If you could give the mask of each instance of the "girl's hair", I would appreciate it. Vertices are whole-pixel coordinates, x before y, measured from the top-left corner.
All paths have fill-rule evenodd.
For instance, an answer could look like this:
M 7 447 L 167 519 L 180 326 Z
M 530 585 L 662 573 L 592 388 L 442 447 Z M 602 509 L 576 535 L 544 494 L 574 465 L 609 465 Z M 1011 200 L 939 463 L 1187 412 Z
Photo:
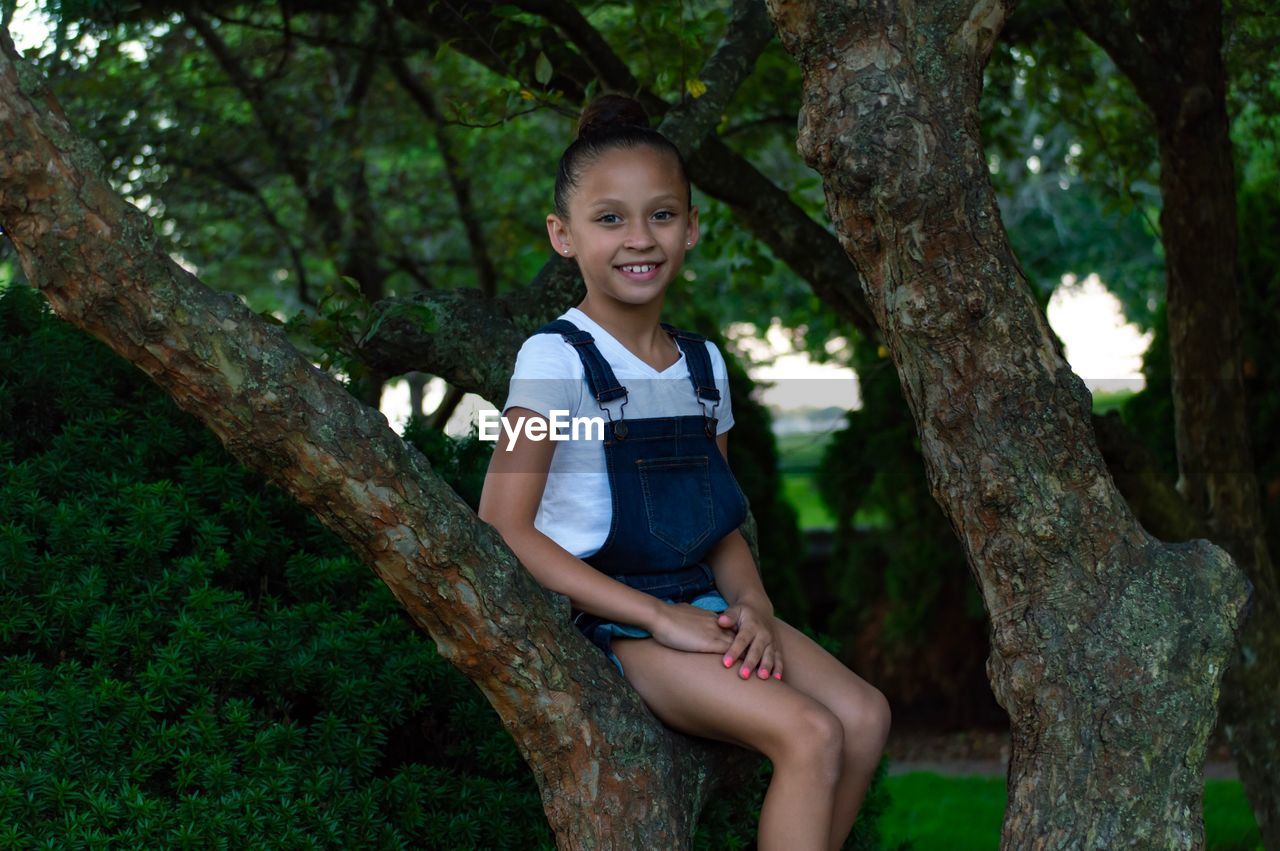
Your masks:
M 679 149 L 661 133 L 649 126 L 649 118 L 643 106 L 633 98 L 621 94 L 606 93 L 595 97 L 584 109 L 578 122 L 578 137 L 567 148 L 560 159 L 555 184 L 555 212 L 561 219 L 568 220 L 568 199 L 577 186 L 583 170 L 607 151 L 616 148 L 635 148 L 646 145 L 658 151 L 668 152 L 675 158 L 684 181 L 688 202 L 692 207 L 688 171 Z

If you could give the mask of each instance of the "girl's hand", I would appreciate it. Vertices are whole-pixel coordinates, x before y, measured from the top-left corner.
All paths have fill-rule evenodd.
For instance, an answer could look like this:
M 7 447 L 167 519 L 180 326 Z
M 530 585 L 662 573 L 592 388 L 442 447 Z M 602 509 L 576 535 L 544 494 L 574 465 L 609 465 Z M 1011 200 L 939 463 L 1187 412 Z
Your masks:
M 748 603 L 741 603 L 732 606 L 718 615 L 718 624 L 722 627 L 736 629 L 737 634 L 724 658 L 725 667 L 739 666 L 737 673 L 743 680 L 755 675 L 762 679 L 774 678 L 781 679 L 783 666 L 781 648 L 775 634 L 773 618 Z
M 680 650 L 695 652 L 724 653 L 731 645 L 734 639 L 734 631 L 718 624 L 716 614 L 687 603 L 661 605 L 661 614 L 650 630 L 656 640 L 662 645 Z

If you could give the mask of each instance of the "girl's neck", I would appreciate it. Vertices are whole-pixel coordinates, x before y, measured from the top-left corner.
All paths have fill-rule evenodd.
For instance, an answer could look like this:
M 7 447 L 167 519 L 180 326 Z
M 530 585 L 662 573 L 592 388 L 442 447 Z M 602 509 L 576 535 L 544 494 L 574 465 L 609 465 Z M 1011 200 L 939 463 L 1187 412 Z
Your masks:
M 661 299 L 645 305 L 626 305 L 623 310 L 614 305 L 605 306 L 592 300 L 589 295 L 576 307 L 612 335 L 618 342 L 638 356 L 647 361 L 661 360 L 673 344 L 660 326 Z

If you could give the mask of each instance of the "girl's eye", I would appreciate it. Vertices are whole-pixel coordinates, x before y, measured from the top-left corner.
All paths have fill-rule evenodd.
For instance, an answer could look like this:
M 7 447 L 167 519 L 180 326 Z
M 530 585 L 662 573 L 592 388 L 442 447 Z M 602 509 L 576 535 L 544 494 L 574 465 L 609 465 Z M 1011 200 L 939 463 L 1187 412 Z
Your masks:
M 615 223 L 613 220 L 619 219 L 618 214 L 606 213 L 598 217 L 597 221 L 607 224 Z M 659 210 L 654 215 L 660 217 L 659 221 L 667 221 L 675 217 L 675 213 L 668 210 Z

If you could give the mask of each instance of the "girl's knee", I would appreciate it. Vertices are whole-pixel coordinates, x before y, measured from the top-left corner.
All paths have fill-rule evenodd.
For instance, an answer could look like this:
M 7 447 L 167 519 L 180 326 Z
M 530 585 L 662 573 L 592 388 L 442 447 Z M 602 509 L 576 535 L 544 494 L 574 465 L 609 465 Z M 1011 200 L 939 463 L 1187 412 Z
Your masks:
M 884 694 L 877 689 L 872 688 L 867 703 L 866 713 L 868 734 L 882 742 L 887 738 L 892 720 L 890 704 Z
M 818 770 L 828 774 L 834 779 L 840 773 L 845 739 L 845 729 L 840 719 L 823 705 L 815 704 L 792 714 L 785 722 L 781 752 L 772 758 L 774 762 L 792 763 L 802 765 L 808 770 Z
M 852 757 L 872 753 L 877 754 L 881 753 L 889 733 L 891 722 L 891 707 L 883 693 L 872 687 L 868 687 L 865 694 L 842 715 L 842 720 L 845 726 L 845 740 L 846 748 Z

